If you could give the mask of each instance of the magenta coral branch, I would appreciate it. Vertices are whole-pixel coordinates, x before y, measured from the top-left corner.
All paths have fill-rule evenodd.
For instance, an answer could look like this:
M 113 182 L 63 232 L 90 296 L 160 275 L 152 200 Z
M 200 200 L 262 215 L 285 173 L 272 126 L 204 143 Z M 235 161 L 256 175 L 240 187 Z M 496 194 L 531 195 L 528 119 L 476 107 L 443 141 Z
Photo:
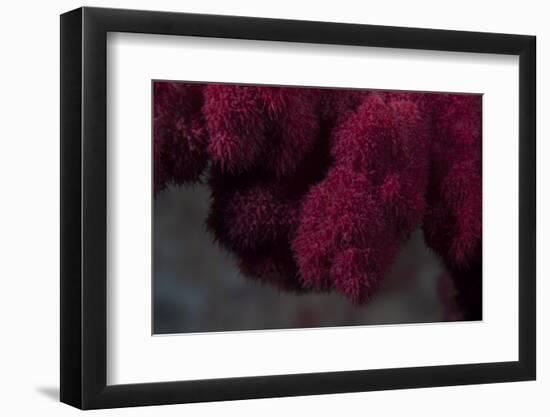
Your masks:
M 409 102 L 393 101 L 386 103 L 380 95 L 373 93 L 335 133 L 332 149 L 335 162 L 326 179 L 318 185 L 306 196 L 300 220 L 300 225 L 293 246 L 304 282 L 308 286 L 318 289 L 335 287 L 355 303 L 363 303 L 369 300 L 390 267 L 397 250 L 404 239 L 419 223 L 425 206 L 424 199 L 426 185 L 428 156 L 425 135 L 418 135 L 420 118 L 415 105 Z

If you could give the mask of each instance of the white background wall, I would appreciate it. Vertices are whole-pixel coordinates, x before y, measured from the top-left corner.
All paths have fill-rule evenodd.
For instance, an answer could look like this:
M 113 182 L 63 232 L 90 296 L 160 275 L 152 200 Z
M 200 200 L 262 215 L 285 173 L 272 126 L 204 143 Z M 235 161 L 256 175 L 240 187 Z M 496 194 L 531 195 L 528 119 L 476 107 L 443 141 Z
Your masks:
M 59 276 L 59 14 L 82 5 L 76 1 L 63 0 L 55 2 L 5 2 L 2 7 L 1 36 L 0 118 L 1 134 L 0 190 L 2 198 L 0 209 L 0 278 L 4 285 L 0 294 L 0 319 L 2 334 L 0 345 L 0 413 L 7 416 L 28 415 L 75 415 L 77 411 L 58 402 Z M 545 2 L 533 0 L 513 1 L 490 1 L 462 0 L 458 2 L 411 0 L 376 2 L 341 0 L 328 2 L 288 0 L 265 2 L 251 0 L 149 1 L 144 0 L 104 1 L 88 1 L 86 5 L 99 6 L 349 22 L 388 25 L 532 34 L 538 36 L 538 216 L 538 381 L 534 382 L 291 398 L 99 411 L 99 415 L 220 415 L 293 415 L 304 413 L 329 416 L 334 414 L 455 416 L 474 415 L 550 415 L 550 361 L 547 356 L 550 340 L 550 304 L 543 301 L 550 296 L 548 251 L 550 221 L 542 214 L 550 208 L 550 192 L 542 189 L 549 178 L 549 146 L 541 139 L 548 134 L 549 124 L 543 118 L 550 95 L 549 84 L 542 74 L 548 71 L 550 32 Z

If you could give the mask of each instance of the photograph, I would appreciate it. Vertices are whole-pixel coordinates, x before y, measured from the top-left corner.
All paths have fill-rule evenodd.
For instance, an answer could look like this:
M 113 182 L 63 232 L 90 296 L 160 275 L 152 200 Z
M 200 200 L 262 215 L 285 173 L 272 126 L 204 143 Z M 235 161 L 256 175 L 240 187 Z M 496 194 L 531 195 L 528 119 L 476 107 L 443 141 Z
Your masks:
M 514 12 L 501 27 L 476 5 L 476 15 L 459 8 L 446 21 L 413 19 L 401 20 L 393 12 L 386 21 L 368 13 L 366 19 L 342 19 L 335 14 L 317 15 L 309 8 L 291 17 L 215 9 L 205 11 L 83 7 L 63 11 L 59 28 L 59 168 L 59 318 L 54 333 L 59 354 L 59 401 L 83 410 L 213 402 L 307 396 L 350 393 L 392 391 L 399 413 L 425 408 L 427 388 L 439 387 L 431 393 L 452 393 L 443 387 L 492 384 L 503 388 L 466 389 L 477 396 L 464 404 L 486 403 L 485 412 L 508 396 L 504 390 L 523 391 L 530 403 L 542 388 L 533 389 L 537 375 L 537 156 L 537 36 L 542 20 L 530 26 L 513 25 Z M 18 128 L 29 126 L 28 95 L 18 94 L 27 116 Z M 369 401 L 368 410 L 387 411 L 387 400 L 377 408 Z M 27 152 L 25 158 L 43 158 L 43 152 Z M 435 409 L 454 401 L 448 396 Z
M 467 0 L 448 4 L 435 0 L 368 2 L 341 0 L 334 2 L 223 0 L 100 0 L 29 1 L 4 2 L 2 26 L 2 197 L 2 271 L 1 416 L 60 417 L 344 417 L 348 415 L 416 417 L 550 417 L 550 291 L 550 179 L 550 89 L 550 18 L 543 1 L 514 2 Z
M 193 333 L 467 321 L 482 321 L 482 93 L 404 91 L 193 82 L 182 80 L 151 80 L 152 96 L 153 233 L 152 252 L 153 334 Z

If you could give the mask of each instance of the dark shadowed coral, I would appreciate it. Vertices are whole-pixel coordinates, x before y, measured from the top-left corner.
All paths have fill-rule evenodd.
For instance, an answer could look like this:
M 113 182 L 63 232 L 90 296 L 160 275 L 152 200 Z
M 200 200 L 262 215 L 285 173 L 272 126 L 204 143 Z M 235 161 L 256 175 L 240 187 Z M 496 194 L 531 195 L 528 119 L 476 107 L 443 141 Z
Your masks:
M 273 285 L 282 290 L 297 292 L 303 292 L 306 290 L 303 286 L 299 278 L 299 272 L 292 253 L 287 241 L 275 241 L 260 247 L 257 251 L 241 253 L 239 257 L 238 265 L 241 272 L 246 276 Z
M 466 96 L 449 95 L 437 98 L 432 142 L 432 172 L 427 193 L 429 204 L 424 223 L 424 229 L 427 243 L 437 251 L 449 265 L 456 267 L 466 267 L 474 255 L 481 238 L 481 123 L 481 98 L 476 96 Z
M 326 90 L 319 90 L 320 100 L 319 116 L 323 121 L 333 127 L 346 121 L 357 109 L 362 103 L 371 93 L 371 91 L 357 90 L 328 89 Z
M 275 285 L 283 289 L 301 289 L 301 284 L 298 278 L 298 271 L 288 244 L 298 224 L 300 196 L 288 190 L 284 183 L 265 175 L 255 175 L 234 177 L 227 181 L 226 176 L 214 171 L 210 181 L 212 193 L 210 210 L 207 222 L 208 227 L 213 233 L 217 242 L 237 256 L 240 270 L 246 275 Z
M 441 257 L 452 272 L 456 287 L 460 290 L 457 296 L 460 305 L 470 319 L 481 319 L 481 269 L 482 209 L 481 119 L 481 97 L 464 95 L 433 95 L 433 127 L 431 143 L 431 158 L 432 168 L 427 193 L 428 207 L 424 217 L 423 228 L 427 244 Z
M 481 97 L 471 95 L 417 93 L 254 86 L 155 83 L 155 191 L 171 183 L 182 184 L 197 181 L 210 159 L 209 181 L 211 204 L 207 225 L 218 243 L 236 256 L 239 267 L 244 274 L 284 290 L 339 291 L 354 303 L 365 303 L 371 298 L 391 266 L 396 253 L 412 231 L 421 226 L 427 243 L 445 262 L 455 284 L 454 303 L 461 308 L 460 318 L 481 318 Z
M 212 191 L 211 206 L 207 222 L 209 227 L 215 234 L 217 240 L 231 250 L 237 253 L 244 253 L 253 251 L 267 242 L 283 240 L 287 238 L 289 231 L 297 227 L 298 219 L 299 197 L 288 191 L 284 184 L 274 180 L 264 174 L 242 175 L 230 176 L 213 169 L 209 183 Z
M 327 138 L 319 138 L 318 146 L 309 153 L 307 157 L 297 169 L 296 177 L 278 178 L 274 173 L 258 169 L 252 172 L 233 175 L 224 173 L 219 167 L 212 167 L 209 180 L 211 195 L 210 211 L 207 221 L 208 228 L 212 231 L 218 243 L 238 256 L 240 269 L 246 275 L 274 284 L 280 288 L 298 290 L 303 289 L 290 244 L 294 237 L 298 226 L 300 209 L 303 197 L 310 187 L 325 175 L 325 167 L 329 158 Z
M 154 86 L 154 127 L 153 131 L 154 141 L 154 189 L 156 194 L 170 184 L 180 185 L 198 181 L 207 164 L 207 154 L 206 150 L 208 138 L 204 118 L 202 113 L 203 95 L 203 86 L 198 84 L 170 83 L 156 82 Z

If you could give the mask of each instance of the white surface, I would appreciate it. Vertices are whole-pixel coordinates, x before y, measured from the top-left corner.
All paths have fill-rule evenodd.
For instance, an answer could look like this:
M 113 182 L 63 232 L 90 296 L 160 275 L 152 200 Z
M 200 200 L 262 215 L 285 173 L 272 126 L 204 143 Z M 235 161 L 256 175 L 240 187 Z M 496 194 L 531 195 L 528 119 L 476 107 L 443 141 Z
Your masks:
M 117 384 L 383 368 L 509 361 L 517 361 L 518 215 L 518 58 L 513 56 L 398 50 L 269 42 L 113 33 L 107 38 L 108 144 L 108 384 Z M 151 336 L 151 135 L 151 79 L 256 83 L 432 91 L 483 93 L 483 123 L 484 255 L 483 322 L 308 329 Z M 509 239 L 502 239 L 502 230 L 510 230 Z
M 54 3 L 40 2 L 9 3 L 4 6 L 1 42 L 3 50 L 1 73 L 3 82 L 1 106 L 3 150 L 0 165 L 2 200 L 0 221 L 2 258 L 1 271 L 4 287 L 0 297 L 0 318 L 3 331 L 0 360 L 2 372 L 0 414 L 10 416 L 31 415 L 79 416 L 78 410 L 55 402 L 58 385 L 59 312 L 58 279 L 59 268 L 58 233 L 59 192 L 58 187 L 58 91 L 59 85 L 58 14 L 82 4 L 76 1 L 62 0 Z M 92 415 L 165 416 L 264 416 L 314 414 L 318 416 L 331 416 L 352 412 L 385 415 L 462 416 L 466 415 L 543 416 L 549 415 L 550 365 L 546 352 L 550 351 L 550 303 L 544 301 L 550 297 L 550 264 L 548 260 L 550 225 L 548 217 L 539 215 L 538 273 L 539 277 L 538 316 L 539 377 L 537 382 L 393 391 L 307 397 L 100 411 Z M 542 138 L 550 136 L 549 123 L 541 116 L 548 112 L 549 82 L 539 76 L 548 71 L 550 31 L 544 2 L 532 0 L 517 2 L 462 0 L 459 5 L 437 1 L 401 1 L 372 3 L 349 1 L 309 3 L 283 0 L 276 2 L 205 0 L 195 2 L 126 0 L 117 2 L 88 0 L 87 5 L 265 16 L 412 26 L 534 34 L 538 35 L 538 61 L 539 213 L 549 212 L 550 148 Z M 502 239 L 508 238 L 508 230 L 502 230 Z

